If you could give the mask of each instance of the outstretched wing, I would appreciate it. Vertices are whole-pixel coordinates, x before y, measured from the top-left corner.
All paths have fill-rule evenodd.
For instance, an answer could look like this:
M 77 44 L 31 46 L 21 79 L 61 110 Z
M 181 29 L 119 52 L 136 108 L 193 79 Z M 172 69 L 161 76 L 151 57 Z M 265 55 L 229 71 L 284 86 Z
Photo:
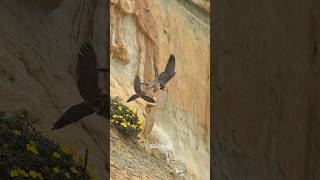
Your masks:
M 174 73 L 175 69 L 175 56 L 172 54 L 171 53 L 168 61 L 168 62 L 166 66 L 165 71 L 166 72 L 170 75 Z
M 175 73 L 174 71 L 172 75 L 171 73 L 171 75 L 166 72 L 164 72 L 160 74 L 159 77 L 159 82 L 162 90 L 163 88 L 167 82 L 173 78 L 175 74 Z
M 152 98 L 148 96 L 145 95 L 140 97 L 148 102 L 155 103 L 155 100 Z
M 138 75 L 135 76 L 134 85 L 134 89 L 137 94 L 141 93 L 141 88 L 140 79 Z
M 132 95 L 127 101 L 128 102 L 129 102 L 138 98 L 139 97 L 141 96 L 137 94 Z
M 79 57 L 78 55 L 77 72 L 77 85 L 81 95 L 85 100 L 88 100 L 96 98 L 99 96 L 98 76 L 96 55 L 93 48 L 90 42 L 87 41 L 81 45 L 80 52 Z
M 71 107 L 64 113 L 62 115 L 59 120 L 55 123 L 52 129 L 59 129 L 65 126 L 73 123 L 78 121 L 82 118 L 91 114 L 94 113 L 94 110 L 93 110 L 88 102 L 82 102 L 82 103 L 75 105 Z

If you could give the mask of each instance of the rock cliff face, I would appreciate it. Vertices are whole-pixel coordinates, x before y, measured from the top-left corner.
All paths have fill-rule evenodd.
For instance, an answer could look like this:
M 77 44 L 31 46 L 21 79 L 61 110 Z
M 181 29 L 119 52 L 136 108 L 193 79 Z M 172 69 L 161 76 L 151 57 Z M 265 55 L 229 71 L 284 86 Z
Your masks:
M 254 179 L 265 180 L 269 179 L 280 180 L 303 180 L 320 179 L 320 161 L 319 157 L 320 147 L 319 129 L 320 125 L 319 102 L 319 77 L 319 37 L 319 2 L 313 0 L 303 1 L 236 1 L 230 0 L 228 1 L 215 1 L 212 20 L 215 33 L 213 39 L 215 66 L 213 71 L 216 76 L 215 118 L 213 131 L 214 135 L 213 153 L 215 161 L 213 165 L 214 173 L 214 179 L 224 180 L 231 179 Z
M 124 102 L 134 93 L 133 80 L 137 73 L 142 81 L 154 80 L 154 65 L 158 68 L 159 73 L 163 71 L 169 58 L 170 53 L 174 53 L 176 58 L 176 75 L 167 85 L 167 91 L 147 92 L 157 101 L 155 105 L 151 105 L 140 99 L 126 104 L 138 109 L 138 114 L 144 119 L 143 123 L 149 147 L 155 145 L 166 147 L 164 153 L 167 161 L 179 162 L 185 168 L 177 168 L 191 179 L 209 179 L 209 161 L 210 109 L 210 96 L 209 92 L 210 84 L 210 52 L 209 1 L 173 0 L 145 1 L 139 0 L 112 0 L 110 8 L 111 34 L 111 95 L 121 97 Z M 116 162 L 111 166 L 119 167 Z
M 82 100 L 76 86 L 75 76 L 77 56 L 79 49 L 81 43 L 91 37 L 96 50 L 100 66 L 103 66 L 107 59 L 105 52 L 107 46 L 106 41 L 106 33 L 107 27 L 106 18 L 108 14 L 105 2 L 101 0 L 95 1 L 69 0 L 65 1 L 59 0 L 50 0 L 45 2 L 37 0 L 30 1 L 10 0 L 2 0 L 0 6 L 0 109 L 6 111 L 15 111 L 25 108 L 28 112 L 28 117 L 30 121 L 37 120 L 36 127 L 38 130 L 44 132 L 49 130 L 61 114 L 61 111 L 65 109 L 69 106 L 81 102 Z M 83 119 L 81 123 L 68 126 L 60 130 L 46 132 L 51 138 L 62 144 L 76 146 L 79 151 L 79 155 L 83 157 L 85 148 L 89 147 L 89 162 L 92 163 L 99 179 L 106 179 L 105 161 L 106 133 L 106 123 L 105 119 L 93 115 Z M 81 126 L 83 123 L 86 127 L 86 130 Z M 96 139 L 97 143 L 92 139 Z

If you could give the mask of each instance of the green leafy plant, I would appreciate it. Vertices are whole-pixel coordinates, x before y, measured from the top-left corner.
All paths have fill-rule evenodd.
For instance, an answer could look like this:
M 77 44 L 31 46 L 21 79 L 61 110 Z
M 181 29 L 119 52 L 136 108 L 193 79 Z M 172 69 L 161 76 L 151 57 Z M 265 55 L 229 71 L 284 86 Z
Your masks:
M 0 177 L 6 179 L 43 179 L 47 180 L 64 179 L 80 180 L 95 179 L 91 166 L 87 166 L 85 171 L 84 168 L 84 161 L 76 156 L 76 149 L 72 147 L 64 147 L 47 138 L 41 133 L 36 131 L 31 125 L 26 122 L 24 115 L 20 113 L 16 113 L 9 115 L 2 112 L 0 115 Z
M 136 139 L 138 137 L 139 133 L 143 131 L 142 123 L 142 119 L 137 115 L 137 111 L 123 104 L 119 98 L 115 97 L 110 99 L 110 113 L 111 123 L 124 137 Z

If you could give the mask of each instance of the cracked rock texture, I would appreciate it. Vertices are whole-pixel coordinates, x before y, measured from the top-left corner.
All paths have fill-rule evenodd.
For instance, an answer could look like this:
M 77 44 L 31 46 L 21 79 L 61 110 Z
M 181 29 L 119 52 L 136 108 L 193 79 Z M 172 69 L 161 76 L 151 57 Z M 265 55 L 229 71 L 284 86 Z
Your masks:
M 111 67 L 110 88 L 112 96 L 119 96 L 125 102 L 134 93 L 133 84 L 134 78 L 137 73 L 142 82 L 154 79 L 154 66 L 157 66 L 159 72 L 163 72 L 169 57 L 170 53 L 174 53 L 176 58 L 176 75 L 167 85 L 167 90 L 154 92 L 151 90 L 146 92 L 157 101 L 155 105 L 151 105 L 140 99 L 127 103 L 127 106 L 138 108 L 138 114 L 142 117 L 147 141 L 144 146 L 156 145 L 165 146 L 171 151 L 174 161 L 185 163 L 175 167 L 181 171 L 186 171 L 185 179 L 210 179 L 209 143 L 210 127 L 210 96 L 209 92 L 210 82 L 210 40 L 209 14 L 210 10 L 209 1 L 201 0 L 161 0 L 157 1 L 141 0 L 111 0 L 110 11 L 111 15 L 110 19 L 111 23 L 110 31 L 111 35 L 111 58 L 110 63 Z M 118 172 L 110 175 L 112 179 L 118 179 L 121 174 L 125 177 L 131 177 L 130 172 L 127 173 L 119 162 L 125 161 L 128 156 L 118 156 L 111 154 L 111 171 Z M 122 151 L 115 144 L 111 144 L 111 151 Z M 153 177 L 152 171 L 141 171 L 146 176 Z M 133 162 L 130 158 L 127 161 Z
M 101 0 L 96 1 L 72 0 L 63 1 L 57 0 L 39 1 L 1 0 L 0 6 L 0 109 L 6 111 L 15 111 L 25 108 L 28 112 L 28 117 L 30 121 L 39 120 L 35 125 L 38 130 L 46 133 L 49 137 L 66 146 L 73 146 L 77 147 L 79 155 L 84 157 L 85 148 L 89 147 L 89 161 L 93 166 L 96 173 L 99 179 L 106 179 L 107 176 L 105 168 L 106 140 L 106 120 L 96 115 L 92 115 L 85 118 L 80 122 L 55 131 L 49 131 L 53 124 L 68 106 L 80 103 L 82 99 L 76 87 L 76 64 L 79 48 L 81 43 L 89 38 L 93 38 L 93 46 L 95 47 L 100 66 L 103 66 L 107 59 L 105 52 L 107 46 L 106 41 L 106 33 L 107 27 L 106 18 L 108 13 L 105 1 Z M 83 123 L 86 128 L 82 128 Z
M 319 12 L 320 2 L 315 0 L 299 1 L 295 0 L 287 1 L 268 0 L 256 1 L 244 1 L 229 0 L 225 1 L 215 1 L 212 20 L 214 27 L 215 34 L 213 38 L 213 44 L 215 48 L 213 56 L 215 60 L 214 68 L 216 92 L 214 112 L 214 140 L 213 148 L 214 162 L 213 166 L 214 174 L 213 179 L 226 180 L 257 180 L 311 180 L 320 179 L 320 160 L 319 156 L 320 148 L 320 87 L 319 82 L 320 76 L 319 49 L 320 31 Z

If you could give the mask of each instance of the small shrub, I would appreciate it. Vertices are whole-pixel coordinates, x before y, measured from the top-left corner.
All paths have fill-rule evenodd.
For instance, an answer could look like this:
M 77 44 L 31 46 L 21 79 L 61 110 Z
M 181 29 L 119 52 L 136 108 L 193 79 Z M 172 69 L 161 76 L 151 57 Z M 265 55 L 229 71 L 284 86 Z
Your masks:
M 111 98 L 110 105 L 110 116 L 112 125 L 123 135 L 127 138 L 131 138 L 135 139 L 138 138 L 139 133 L 143 131 L 142 123 L 142 119 L 137 115 L 137 111 L 127 106 L 120 102 L 120 99 L 117 97 L 113 98 Z
M 66 179 L 78 180 L 95 179 L 95 178 L 92 172 L 92 168 L 88 167 L 86 175 L 84 173 L 83 160 L 77 157 L 75 148 L 69 147 L 63 147 L 48 139 L 38 132 L 27 123 L 23 115 L 18 113 L 10 115 L 1 112 L 0 117 L 0 177 L 6 179 L 43 179 L 47 180 Z

